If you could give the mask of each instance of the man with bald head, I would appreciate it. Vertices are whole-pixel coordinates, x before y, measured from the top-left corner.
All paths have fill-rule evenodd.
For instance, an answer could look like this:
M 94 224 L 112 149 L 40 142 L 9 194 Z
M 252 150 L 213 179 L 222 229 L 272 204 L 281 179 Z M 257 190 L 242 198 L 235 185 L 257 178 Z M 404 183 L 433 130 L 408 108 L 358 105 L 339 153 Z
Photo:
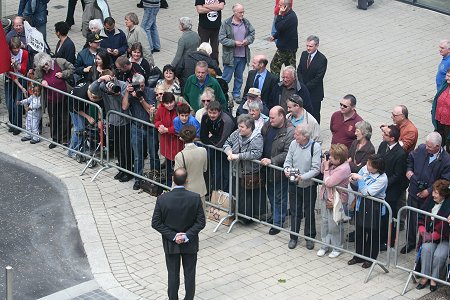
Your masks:
M 442 59 L 438 67 L 438 70 L 436 76 L 436 87 L 439 92 L 440 87 L 444 82 L 447 71 L 450 67 L 450 40 L 442 40 L 439 45 L 439 50 L 440 54 L 442 57 Z
M 290 145 L 294 138 L 294 128 L 291 123 L 286 118 L 286 111 L 280 106 L 274 106 L 269 113 L 269 121 L 264 124 L 261 131 L 264 141 L 263 153 L 261 161 L 263 166 L 274 165 L 282 168 Z M 266 185 L 267 193 L 271 206 L 272 220 L 266 220 L 278 227 L 282 227 L 286 217 L 287 213 L 288 179 L 278 170 L 268 167 L 262 168 L 266 179 Z M 274 227 L 269 230 L 270 235 L 278 234 L 280 230 Z
M 418 137 L 418 131 L 415 125 L 409 120 L 408 115 L 409 113 L 407 107 L 404 105 L 397 105 L 393 110 L 391 114 L 391 118 L 394 124 L 398 126 L 400 130 L 400 136 L 399 143 L 407 154 L 414 150 L 417 143 Z M 388 128 L 387 124 L 382 124 L 380 127 L 383 131 Z
M 10 32 L 6 35 L 6 39 L 8 44 L 12 38 L 16 36 L 20 38 L 22 44 L 22 48 L 25 48 L 26 44 L 26 39 L 24 29 L 24 22 L 23 17 L 17 16 L 12 20 L 12 28 Z

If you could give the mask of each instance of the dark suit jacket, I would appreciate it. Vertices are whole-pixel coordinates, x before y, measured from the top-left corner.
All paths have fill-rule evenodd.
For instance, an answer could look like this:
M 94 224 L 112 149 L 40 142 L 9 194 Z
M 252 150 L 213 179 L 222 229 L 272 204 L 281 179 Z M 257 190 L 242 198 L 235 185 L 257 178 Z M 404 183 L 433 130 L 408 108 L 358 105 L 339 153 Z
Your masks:
M 408 181 L 406 177 L 406 165 L 407 155 L 403 148 L 397 143 L 389 152 L 385 152 L 388 147 L 388 143 L 383 141 L 379 146 L 377 153 L 383 156 L 385 163 L 385 172 L 388 178 L 388 186 L 386 192 L 386 202 L 392 204 L 397 202 L 402 192 L 406 189 Z
M 269 104 L 273 90 L 276 86 L 278 82 L 279 81 L 277 77 L 270 72 L 268 70 L 264 81 L 261 92 L 261 98 L 263 102 L 267 106 Z M 243 99 L 241 103 L 245 102 L 247 93 L 248 93 L 249 89 L 253 87 L 254 82 L 256 75 L 256 70 L 250 70 L 247 78 L 246 83 L 243 94 Z
M 158 196 L 155 207 L 152 220 L 152 227 L 162 234 L 162 239 L 164 250 L 166 254 L 195 253 L 199 251 L 199 241 L 198 234 L 205 226 L 205 216 L 199 194 L 188 191 L 183 188 L 176 188 L 169 192 Z M 184 232 L 189 239 L 188 243 L 178 244 L 173 240 L 178 232 Z
M 318 51 L 312 60 L 308 69 L 307 67 L 308 51 L 303 51 L 301 55 L 300 61 L 297 70 L 298 79 L 306 85 L 309 91 L 312 101 L 314 102 L 323 100 L 324 96 L 323 79 L 325 75 L 327 68 L 327 59 L 322 53 Z
M 303 100 L 303 108 L 307 110 L 310 114 L 313 114 L 313 109 L 310 94 L 306 86 L 301 82 L 297 80 L 297 84 L 296 89 L 297 90 L 296 94 L 300 96 Z M 282 82 L 279 82 L 273 90 L 272 96 L 271 97 L 271 101 L 268 105 L 269 110 L 273 107 L 277 105 L 280 105 L 283 85 L 282 86 Z

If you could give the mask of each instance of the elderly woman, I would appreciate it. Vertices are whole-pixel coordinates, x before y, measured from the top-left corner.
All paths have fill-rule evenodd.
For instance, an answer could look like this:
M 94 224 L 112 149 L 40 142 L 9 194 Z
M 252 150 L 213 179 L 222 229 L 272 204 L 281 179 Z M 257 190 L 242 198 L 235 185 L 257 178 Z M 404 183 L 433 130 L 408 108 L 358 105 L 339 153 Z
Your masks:
M 238 167 L 239 186 L 238 212 L 251 218 L 257 218 L 266 212 L 266 200 L 265 189 L 259 173 L 260 169 L 260 165 L 250 161 L 259 159 L 262 155 L 263 145 L 263 139 L 260 132 L 255 131 L 255 122 L 251 116 L 245 114 L 239 116 L 237 120 L 238 125 L 238 129 L 230 135 L 222 147 L 230 162 L 235 162 L 234 167 Z M 243 219 L 243 223 L 250 223 L 252 219 Z M 233 190 L 236 190 L 236 184 L 233 184 Z
M 85 0 L 85 5 L 82 16 L 82 33 L 85 38 L 90 28 L 90 21 L 94 19 L 98 19 L 102 23 L 102 21 L 111 16 L 109 5 L 106 0 Z
M 325 156 L 322 162 L 321 171 L 324 175 L 323 179 L 324 183 L 321 187 L 320 191 L 321 207 L 321 215 L 322 219 L 321 232 L 321 238 L 324 243 L 342 248 L 344 240 L 344 232 L 343 223 L 341 222 L 336 223 L 333 219 L 333 209 L 335 198 L 335 190 L 339 195 L 340 201 L 345 202 L 347 201 L 348 195 L 345 191 L 340 190 L 336 190 L 336 186 L 347 188 L 351 173 L 349 163 L 347 162 L 348 154 L 348 150 L 346 146 L 342 144 L 334 144 L 330 146 L 329 157 Z M 324 244 L 316 254 L 320 257 L 324 256 L 328 250 L 327 246 Z M 329 255 L 330 258 L 338 257 L 341 253 L 338 249 L 334 249 Z
M 440 278 L 439 274 L 446 263 L 449 251 L 449 225 L 446 221 L 438 220 L 432 217 L 419 214 L 418 220 L 419 244 L 422 248 L 421 255 L 421 272 L 426 275 L 436 278 Z M 450 217 L 450 181 L 440 179 L 433 183 L 432 198 L 428 198 L 422 207 L 422 209 L 433 214 L 446 218 Z M 426 278 L 422 278 L 416 288 L 423 289 L 427 285 L 429 280 Z M 430 289 L 433 293 L 437 288 L 437 284 L 434 280 L 430 280 Z
M 13 75 L 9 75 L 9 78 L 6 78 L 5 83 L 5 98 L 8 111 L 9 123 L 22 129 L 22 107 L 16 105 L 16 101 L 23 99 L 22 95 L 26 97 L 27 95 L 26 84 L 27 83 Z M 25 75 L 27 71 L 28 57 L 28 51 L 21 48 L 21 41 L 19 37 L 12 37 L 9 43 L 10 57 L 10 67 L 9 71 L 20 74 Z M 20 134 L 20 130 L 11 127 L 9 131 L 16 135 Z
M 215 60 L 210 57 L 210 55 L 212 52 L 211 44 L 203 42 L 205 43 L 201 43 L 197 50 L 185 56 L 184 59 L 179 62 L 176 67 L 176 76 L 180 79 L 182 87 L 183 88 L 186 81 L 189 76 L 195 74 L 195 69 L 197 62 L 201 61 L 205 61 L 208 65 L 209 73 L 213 72 L 217 75 L 221 76 L 222 72 L 219 67 Z
M 439 132 L 442 138 L 442 146 L 445 147 L 446 151 L 450 153 L 450 68 L 446 72 L 445 80 L 442 84 L 434 99 L 432 106 L 432 120 L 435 131 Z
M 348 160 L 352 173 L 357 173 L 362 167 L 366 165 L 369 156 L 375 153 L 375 149 L 373 145 L 370 140 L 372 135 L 372 128 L 369 122 L 364 121 L 360 121 L 355 124 L 356 129 L 355 130 L 356 140 L 353 141 L 349 150 L 349 156 Z
M 263 109 L 263 105 L 262 101 L 254 101 L 248 104 L 249 115 L 254 119 L 255 123 L 255 131 L 256 131 L 260 132 L 265 122 L 269 121 L 269 117 L 261 113 Z
M 128 54 L 131 55 L 132 51 L 132 46 L 136 43 L 140 43 L 142 47 L 142 54 L 145 59 L 152 65 L 154 65 L 154 59 L 150 49 L 150 45 L 146 33 L 142 27 L 138 26 L 139 22 L 138 16 L 134 13 L 126 13 L 125 18 L 125 30 L 124 32 L 127 38 L 128 48 Z
M 164 91 L 173 93 L 173 94 L 177 95 L 181 95 L 181 92 L 180 83 L 178 79 L 175 75 L 175 69 L 172 65 L 168 64 L 163 67 L 163 74 L 164 78 L 159 80 L 158 79 L 157 85 L 161 85 L 164 87 Z
M 380 245 L 380 235 L 379 230 L 381 217 L 385 215 L 387 211 L 385 205 L 365 197 L 369 196 L 384 200 L 388 183 L 388 179 L 385 173 L 385 164 L 383 156 L 378 154 L 373 154 L 368 157 L 367 164 L 357 173 L 351 173 L 350 181 L 358 186 L 358 190 L 364 197 L 358 195 L 355 208 L 356 214 L 356 219 L 355 242 L 356 253 L 374 259 L 378 256 Z M 367 268 L 371 267 L 372 263 L 355 255 L 347 264 L 350 265 L 363 262 L 362 267 Z
M 52 59 L 48 54 L 42 52 L 35 55 L 34 59 L 35 69 L 35 80 L 41 83 L 43 87 L 51 87 L 63 92 L 70 92 L 71 88 L 68 82 L 72 77 L 75 69 L 73 65 L 65 59 L 61 58 Z M 53 141 L 59 144 L 67 144 L 69 138 L 68 134 L 70 129 L 69 116 L 66 96 L 59 92 L 48 89 L 46 90 L 47 108 L 49 116 L 51 135 Z M 52 143 L 49 146 L 50 149 L 56 148 L 56 144 Z
M 194 140 L 196 137 L 196 128 L 192 125 L 185 125 L 181 130 L 179 135 L 181 140 L 185 143 L 185 148 L 176 155 L 174 169 L 175 170 L 181 167 L 186 169 L 188 176 L 186 187 L 187 190 L 198 193 L 201 197 L 203 208 L 206 212 L 205 196 L 207 193 L 206 182 L 205 184 L 204 174 L 207 170 L 208 163 L 207 158 L 207 152 L 205 148 L 199 147 L 194 144 Z
M 90 32 L 97 34 L 103 29 L 103 23 L 101 19 L 93 19 L 89 21 L 89 23 L 88 28 Z
M 200 38 L 197 32 L 192 31 L 192 20 L 188 17 L 181 17 L 179 20 L 179 28 L 183 34 L 178 41 L 178 45 L 176 53 L 171 65 L 175 67 L 182 61 L 184 60 L 185 56 L 195 51 L 200 43 Z
M 200 102 L 201 108 L 196 112 L 195 117 L 200 124 L 202 119 L 203 115 L 208 111 L 206 111 L 207 107 L 210 102 L 215 101 L 215 97 L 214 90 L 210 87 L 205 87 L 204 91 L 203 92 L 200 97 Z

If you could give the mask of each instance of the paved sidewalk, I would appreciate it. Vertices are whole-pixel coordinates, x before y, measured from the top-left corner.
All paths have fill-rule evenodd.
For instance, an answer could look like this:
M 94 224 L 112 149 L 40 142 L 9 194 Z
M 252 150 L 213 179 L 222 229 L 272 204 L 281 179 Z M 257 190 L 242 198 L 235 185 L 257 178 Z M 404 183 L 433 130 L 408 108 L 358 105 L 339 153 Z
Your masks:
M 440 59 L 438 51 L 438 40 L 450 37 L 450 17 L 394 1 L 378 0 L 372 8 L 366 11 L 357 10 L 353 1 L 321 1 L 295 1 L 294 9 L 299 16 L 299 36 L 301 47 L 307 35 L 316 33 L 321 39 L 320 50 L 328 57 L 329 63 L 325 84 L 322 131 L 327 146 L 330 140 L 328 119 L 332 112 L 338 109 L 339 98 L 348 93 L 354 93 L 358 100 L 358 113 L 372 124 L 374 129 L 373 143 L 376 147 L 382 139 L 377 124 L 390 121 L 390 113 L 393 106 L 402 103 L 410 108 L 410 119 L 419 127 L 420 142 L 432 128 L 430 120 L 430 102 L 435 92 L 434 76 Z M 85 175 L 78 176 L 83 166 L 68 158 L 60 147 L 50 151 L 45 143 L 30 145 L 21 143 L 19 138 L 8 134 L 4 125 L 0 125 L 0 152 L 8 154 L 41 168 L 60 179 L 69 191 L 73 208 L 95 280 L 101 288 L 118 299 L 166 299 L 167 277 L 160 235 L 150 227 L 155 198 L 132 190 L 132 182 L 121 184 L 113 180 L 114 170 L 105 170 L 94 183 L 89 181 L 98 169 L 88 169 Z M 211 232 L 216 224 L 209 222 L 200 237 L 200 248 L 197 272 L 197 299 L 300 299 L 332 299 L 412 299 L 424 295 L 428 290 L 417 291 L 410 285 L 411 290 L 403 297 L 399 296 L 408 274 L 392 268 L 388 274 L 383 274 L 380 268 L 376 268 L 368 284 L 363 284 L 367 271 L 357 266 L 347 266 L 348 255 L 342 255 L 336 259 L 318 258 L 315 251 L 307 251 L 303 242 L 294 250 L 287 249 L 288 235 L 283 233 L 273 237 L 267 234 L 268 228 L 260 225 L 236 226 L 229 235 L 223 227 L 216 233 Z M 198 19 L 192 1 L 169 0 L 169 10 L 159 10 L 158 22 L 163 50 L 155 55 L 155 60 L 160 67 L 173 59 L 179 35 L 177 19 L 182 16 L 191 16 L 195 25 Z M 271 58 L 275 51 L 274 45 L 266 41 L 271 25 L 273 0 L 250 0 L 244 2 L 246 14 L 256 29 L 256 39 L 251 53 L 265 53 Z M 51 0 L 48 30 L 49 44 L 53 47 L 57 44 L 52 23 L 65 19 L 67 1 Z M 110 0 L 111 11 L 118 24 L 123 25 L 123 15 L 134 10 L 141 18 L 144 11 L 135 7 L 135 1 Z M 76 23 L 69 34 L 78 46 L 84 44 L 80 31 L 81 7 L 79 3 L 75 16 Z M 14 14 L 16 1 L 7 1 L 5 14 Z M 231 15 L 232 2 L 228 1 L 223 16 Z M 59 10 L 54 6 L 65 6 Z

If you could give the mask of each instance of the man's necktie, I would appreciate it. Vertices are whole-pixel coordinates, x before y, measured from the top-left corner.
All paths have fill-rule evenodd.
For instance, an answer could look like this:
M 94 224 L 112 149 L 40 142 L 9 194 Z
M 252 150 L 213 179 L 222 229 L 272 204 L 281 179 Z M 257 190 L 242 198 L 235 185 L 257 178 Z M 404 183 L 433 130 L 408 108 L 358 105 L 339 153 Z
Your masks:
M 256 88 L 260 89 L 259 88 L 259 80 L 261 76 L 261 75 L 258 74 L 255 79 L 253 87 Z
M 311 54 L 308 54 L 307 64 L 307 68 L 309 68 L 311 61 Z

